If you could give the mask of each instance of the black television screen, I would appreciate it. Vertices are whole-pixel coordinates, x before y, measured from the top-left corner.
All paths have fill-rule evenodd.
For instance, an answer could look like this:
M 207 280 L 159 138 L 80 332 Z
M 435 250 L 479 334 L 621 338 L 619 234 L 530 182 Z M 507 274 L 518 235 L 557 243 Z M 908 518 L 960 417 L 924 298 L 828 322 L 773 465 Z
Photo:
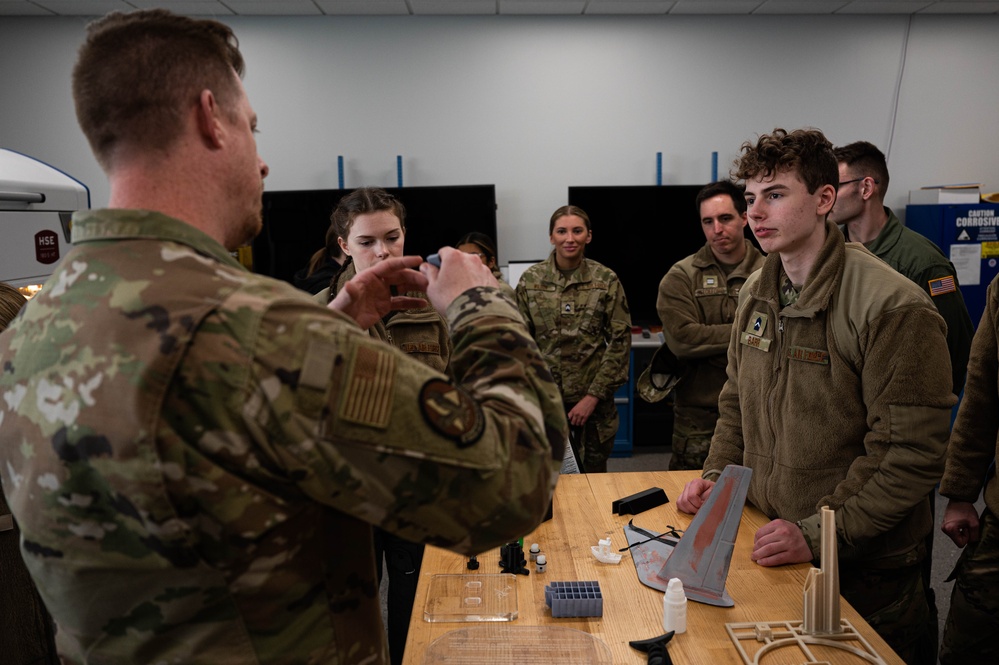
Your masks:
M 661 325 L 656 309 L 659 282 L 673 264 L 698 250 L 705 242 L 695 204 L 696 195 L 704 185 L 674 185 L 670 186 L 576 186 L 568 188 L 568 202 L 583 209 L 591 219 L 593 239 L 586 249 L 586 256 L 606 265 L 615 271 L 622 283 L 629 303 L 633 324 L 648 327 Z M 751 236 L 747 226 L 746 235 Z
M 253 242 L 253 271 L 290 282 L 297 271 L 306 265 L 313 253 L 324 246 L 332 210 L 342 197 L 350 193 L 352 189 L 266 191 L 263 195 L 263 230 Z M 401 201 L 407 210 L 405 254 L 425 256 L 436 252 L 443 246 L 451 246 L 469 231 L 478 231 L 496 239 L 496 206 L 494 185 L 447 186 L 384 188 Z

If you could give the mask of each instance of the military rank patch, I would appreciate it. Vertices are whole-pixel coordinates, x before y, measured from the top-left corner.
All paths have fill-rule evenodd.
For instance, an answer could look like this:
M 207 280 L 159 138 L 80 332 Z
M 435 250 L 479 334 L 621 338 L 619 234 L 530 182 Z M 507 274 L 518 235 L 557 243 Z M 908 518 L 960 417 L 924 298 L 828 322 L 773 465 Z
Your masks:
M 702 288 L 709 289 L 716 288 L 718 285 L 718 280 L 716 276 L 711 276 L 705 275 L 703 278 L 703 283 Z
M 930 295 L 933 297 L 950 293 L 955 292 L 957 288 L 954 276 L 946 276 L 941 278 L 931 280 L 928 282 Z
M 740 343 L 763 351 L 768 352 L 772 340 L 763 337 L 767 327 L 768 319 L 768 315 L 758 312 L 754 312 L 747 324 L 745 331 L 741 332 Z
M 396 360 L 391 353 L 373 346 L 360 345 L 356 350 L 348 369 L 338 414 L 341 419 L 362 425 L 384 429 L 388 426 L 391 414 Z
M 483 433 L 485 426 L 484 417 L 480 407 L 466 391 L 446 381 L 439 379 L 431 379 L 421 388 L 419 400 L 421 410 L 425 419 L 433 428 L 444 436 L 455 441 L 459 447 L 465 448 L 477 442 Z
M 757 335 L 763 335 L 766 331 L 768 320 L 768 315 L 758 312 L 754 312 L 748 324 L 747 325 L 746 332 Z
M 829 352 L 825 350 L 807 348 L 803 347 L 792 346 L 789 350 L 787 357 L 792 360 L 800 361 L 824 365 L 829 365 Z

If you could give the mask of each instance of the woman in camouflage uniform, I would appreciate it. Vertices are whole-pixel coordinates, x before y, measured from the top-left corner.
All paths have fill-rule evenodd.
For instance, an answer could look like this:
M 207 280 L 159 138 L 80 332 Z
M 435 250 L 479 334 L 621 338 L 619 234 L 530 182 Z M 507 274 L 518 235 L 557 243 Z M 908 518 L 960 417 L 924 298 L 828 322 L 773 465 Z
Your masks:
M 627 381 L 630 361 L 631 321 L 624 290 L 616 274 L 605 266 L 584 257 L 584 247 L 592 241 L 590 220 L 582 209 L 570 205 L 561 207 L 552 215 L 549 228 L 550 241 L 554 248 L 547 260 L 529 268 L 522 276 L 516 290 L 518 306 L 561 391 L 570 427 L 570 442 L 584 472 L 605 472 L 620 419 L 613 398 L 616 390 Z
M 324 304 L 332 300 L 347 281 L 359 272 L 385 259 L 403 256 L 405 236 L 405 209 L 401 202 L 380 188 L 361 188 L 342 198 L 331 216 L 331 224 L 346 258 L 340 271 L 333 277 L 330 288 L 316 296 Z M 390 660 L 396 665 L 402 661 L 423 555 L 424 545 L 410 542 L 376 527 L 374 533 L 376 562 L 379 566 L 378 575 L 381 580 L 381 563 L 384 557 L 389 577 L 388 600 L 388 631 Z M 393 311 L 369 329 L 370 335 L 389 343 L 438 371 L 446 372 L 451 352 L 450 338 L 444 321 L 433 307 L 429 305 L 422 309 Z M 414 297 L 427 298 L 425 293 L 414 292 L 405 294 Z

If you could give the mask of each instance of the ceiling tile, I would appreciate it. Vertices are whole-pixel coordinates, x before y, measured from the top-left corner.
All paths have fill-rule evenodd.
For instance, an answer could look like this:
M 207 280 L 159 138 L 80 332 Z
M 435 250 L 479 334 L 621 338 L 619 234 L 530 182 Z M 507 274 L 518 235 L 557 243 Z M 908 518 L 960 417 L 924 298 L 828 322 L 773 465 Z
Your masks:
M 585 15 L 613 14 L 636 15 L 665 14 L 672 6 L 676 4 L 676 0 L 592 0 L 585 6 Z
M 749 14 L 762 4 L 764 0 L 681 0 L 668 12 L 672 14 Z
M 854 0 L 838 10 L 836 14 L 911 14 L 931 4 L 930 0 Z
M 48 16 L 53 15 L 53 12 L 34 4 L 21 0 L 0 0 L 0 16 L 31 15 L 44 15 Z
M 35 0 L 35 4 L 60 15 L 81 16 L 100 16 L 113 11 L 120 11 L 125 12 L 134 11 L 135 7 L 121 0 Z
M 505 15 L 582 15 L 586 5 L 586 0 L 499 0 L 499 13 Z
M 449 15 L 495 15 L 497 11 L 496 0 L 410 0 L 409 4 L 414 14 L 423 15 L 434 15 L 438 14 Z
M 312 0 L 224 0 L 225 4 L 235 13 L 239 15 L 321 15 L 322 12 Z
M 128 0 L 128 3 L 140 9 L 161 7 L 169 9 L 176 13 L 191 16 L 218 16 L 231 15 L 235 13 L 218 0 Z
M 315 4 L 326 14 L 333 15 L 408 15 L 410 12 L 404 0 L 314 0 Z
M 991 1 L 973 2 L 957 0 L 946 0 L 936 2 L 917 13 L 924 14 L 956 13 L 967 14 L 986 14 L 999 13 L 999 2 Z
M 792 15 L 809 14 L 830 14 L 847 4 L 848 0 L 766 0 L 761 6 L 754 10 L 754 14 Z

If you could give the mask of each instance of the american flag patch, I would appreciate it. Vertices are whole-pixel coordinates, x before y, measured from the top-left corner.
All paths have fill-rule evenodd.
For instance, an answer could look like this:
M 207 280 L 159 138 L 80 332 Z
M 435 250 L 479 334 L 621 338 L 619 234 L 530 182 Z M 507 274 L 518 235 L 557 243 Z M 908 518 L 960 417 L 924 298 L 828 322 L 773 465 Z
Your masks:
M 369 346 L 359 346 L 355 353 L 340 405 L 339 415 L 343 420 L 371 427 L 384 428 L 389 424 L 392 402 L 396 359 L 391 353 Z
M 955 280 L 953 276 L 947 276 L 940 278 L 931 280 L 928 282 L 929 286 L 929 292 L 931 296 L 937 296 L 957 291 Z

